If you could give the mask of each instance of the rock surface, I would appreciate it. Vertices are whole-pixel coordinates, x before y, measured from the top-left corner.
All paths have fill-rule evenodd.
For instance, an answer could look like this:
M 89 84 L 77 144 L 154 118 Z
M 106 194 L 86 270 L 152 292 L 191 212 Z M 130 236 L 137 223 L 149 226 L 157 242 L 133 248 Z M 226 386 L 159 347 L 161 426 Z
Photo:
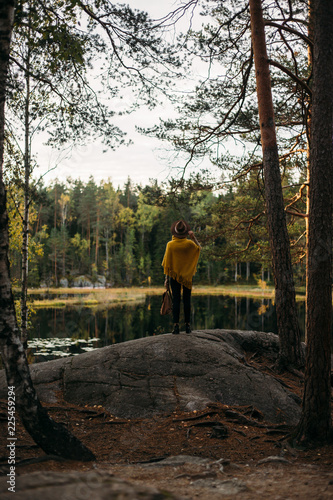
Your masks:
M 285 422 L 289 425 L 296 425 L 300 416 L 300 402 L 273 377 L 262 373 L 247 365 L 245 358 L 245 352 L 263 353 L 274 359 L 278 352 L 278 337 L 273 334 L 228 330 L 207 330 L 194 332 L 190 335 L 181 334 L 177 336 L 168 334 L 144 338 L 98 349 L 69 358 L 31 365 L 31 374 L 38 396 L 42 401 L 53 402 L 57 401 L 60 389 L 66 401 L 80 404 L 101 405 L 115 416 L 127 418 L 138 417 L 149 417 L 155 414 L 168 413 L 178 409 L 182 411 L 202 410 L 210 402 L 220 402 L 227 405 L 252 405 L 264 414 L 265 420 L 275 423 Z M 6 382 L 4 373 L 0 373 L 0 397 L 6 397 Z
M 82 287 L 92 287 L 93 285 L 93 284 L 91 280 L 84 276 L 77 276 L 73 281 L 73 287 L 77 288 Z
M 43 500 L 74 499 L 113 500 L 132 500 L 136 499 L 145 500 L 176 500 L 181 498 L 170 493 L 161 492 L 156 489 L 151 487 L 132 484 L 124 480 L 114 477 L 112 473 L 105 471 L 92 470 L 85 472 L 70 472 L 66 473 L 56 472 L 36 472 L 16 477 L 15 493 L 8 490 L 7 478 L 0 478 L 0 499 L 7 500 L 14 498 L 17 500 Z

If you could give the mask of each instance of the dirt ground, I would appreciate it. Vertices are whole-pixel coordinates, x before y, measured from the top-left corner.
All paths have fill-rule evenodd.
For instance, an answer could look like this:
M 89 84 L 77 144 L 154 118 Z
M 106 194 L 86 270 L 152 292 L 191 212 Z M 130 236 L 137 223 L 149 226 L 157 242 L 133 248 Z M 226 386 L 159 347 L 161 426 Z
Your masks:
M 263 417 L 254 407 L 232 407 L 220 404 L 213 404 L 201 411 L 187 413 L 176 411 L 171 414 L 155 416 L 148 419 L 125 419 L 117 418 L 101 407 L 78 406 L 62 401 L 57 404 L 44 404 L 52 418 L 68 427 L 97 457 L 96 462 L 87 463 L 59 460 L 47 456 L 31 439 L 17 418 L 16 425 L 16 474 L 26 474 L 33 471 L 49 470 L 58 471 L 103 469 L 110 471 L 116 476 L 138 483 L 152 486 L 175 493 L 187 499 L 197 498 L 210 500 L 236 498 L 247 500 L 259 498 L 282 499 L 324 499 L 333 498 L 333 444 L 310 449 L 302 449 L 291 446 L 288 437 L 292 430 L 284 425 L 273 425 L 264 421 Z M 7 401 L 0 399 L 0 474 L 7 474 Z M 302 392 L 302 378 L 288 373 L 281 376 L 273 374 L 300 397 Z M 163 459 L 180 455 L 208 458 L 207 464 L 185 463 L 165 465 Z M 264 371 L 273 372 L 264 360 L 250 361 Z M 229 493 L 221 493 L 216 486 L 219 482 L 230 486 Z

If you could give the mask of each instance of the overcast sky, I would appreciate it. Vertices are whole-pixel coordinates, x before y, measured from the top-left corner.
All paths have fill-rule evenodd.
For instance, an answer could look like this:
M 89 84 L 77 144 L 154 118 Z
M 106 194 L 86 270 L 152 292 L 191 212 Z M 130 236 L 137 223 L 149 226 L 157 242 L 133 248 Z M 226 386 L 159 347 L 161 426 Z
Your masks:
M 156 178 L 160 181 L 165 180 L 170 174 L 170 167 L 173 163 L 172 153 L 168 144 L 160 142 L 156 139 L 144 136 L 135 131 L 135 125 L 149 126 L 157 123 L 162 111 L 165 119 L 170 110 L 156 110 L 150 113 L 146 110 L 140 110 L 134 114 L 129 116 L 118 117 L 115 122 L 121 129 L 126 131 L 133 144 L 127 147 L 123 146 L 114 151 L 110 150 L 103 154 L 103 146 L 95 142 L 91 143 L 88 139 L 86 147 L 76 148 L 71 154 L 67 154 L 63 151 L 55 151 L 40 144 L 38 146 L 38 162 L 40 166 L 34 174 L 38 177 L 51 169 L 44 177 L 46 184 L 56 178 L 63 180 L 70 176 L 86 181 L 92 174 L 96 182 L 110 178 L 115 186 L 122 186 L 129 176 L 136 183 L 147 184 L 150 178 Z M 165 0 L 161 3 L 154 0 L 128 0 L 128 4 L 133 8 L 147 11 L 151 17 L 157 19 L 162 17 L 180 5 L 181 0 Z M 182 26 L 187 26 L 189 20 L 183 19 Z M 36 153 L 36 149 L 33 144 L 33 152 Z

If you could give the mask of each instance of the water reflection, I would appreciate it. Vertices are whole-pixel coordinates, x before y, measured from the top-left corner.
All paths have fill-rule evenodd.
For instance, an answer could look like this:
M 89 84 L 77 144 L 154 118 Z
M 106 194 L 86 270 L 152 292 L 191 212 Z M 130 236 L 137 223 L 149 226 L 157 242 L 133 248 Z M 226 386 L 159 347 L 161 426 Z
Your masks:
M 34 355 L 34 361 L 42 361 L 61 356 L 77 354 L 94 348 L 144 337 L 166 333 L 172 330 L 172 316 L 160 316 L 159 312 L 162 299 L 158 296 L 148 296 L 142 303 L 131 305 L 119 305 L 101 309 L 95 309 L 79 306 L 60 309 L 38 309 L 32 319 L 33 327 L 30 333 L 29 347 Z M 223 328 L 229 329 L 253 330 L 271 332 L 277 332 L 275 308 L 271 299 L 253 299 L 249 298 L 209 295 L 193 296 L 192 303 L 192 330 Z M 301 330 L 304 331 L 304 303 L 300 302 L 298 306 L 299 318 Z

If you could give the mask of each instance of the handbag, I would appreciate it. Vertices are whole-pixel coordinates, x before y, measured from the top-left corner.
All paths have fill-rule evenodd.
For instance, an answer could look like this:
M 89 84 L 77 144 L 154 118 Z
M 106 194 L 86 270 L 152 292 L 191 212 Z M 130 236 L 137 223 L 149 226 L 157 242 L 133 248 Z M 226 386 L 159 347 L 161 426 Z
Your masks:
M 161 316 L 162 315 L 166 315 L 171 313 L 172 311 L 172 299 L 171 294 L 169 290 L 166 290 L 163 294 L 162 299 L 162 303 L 160 311 Z

